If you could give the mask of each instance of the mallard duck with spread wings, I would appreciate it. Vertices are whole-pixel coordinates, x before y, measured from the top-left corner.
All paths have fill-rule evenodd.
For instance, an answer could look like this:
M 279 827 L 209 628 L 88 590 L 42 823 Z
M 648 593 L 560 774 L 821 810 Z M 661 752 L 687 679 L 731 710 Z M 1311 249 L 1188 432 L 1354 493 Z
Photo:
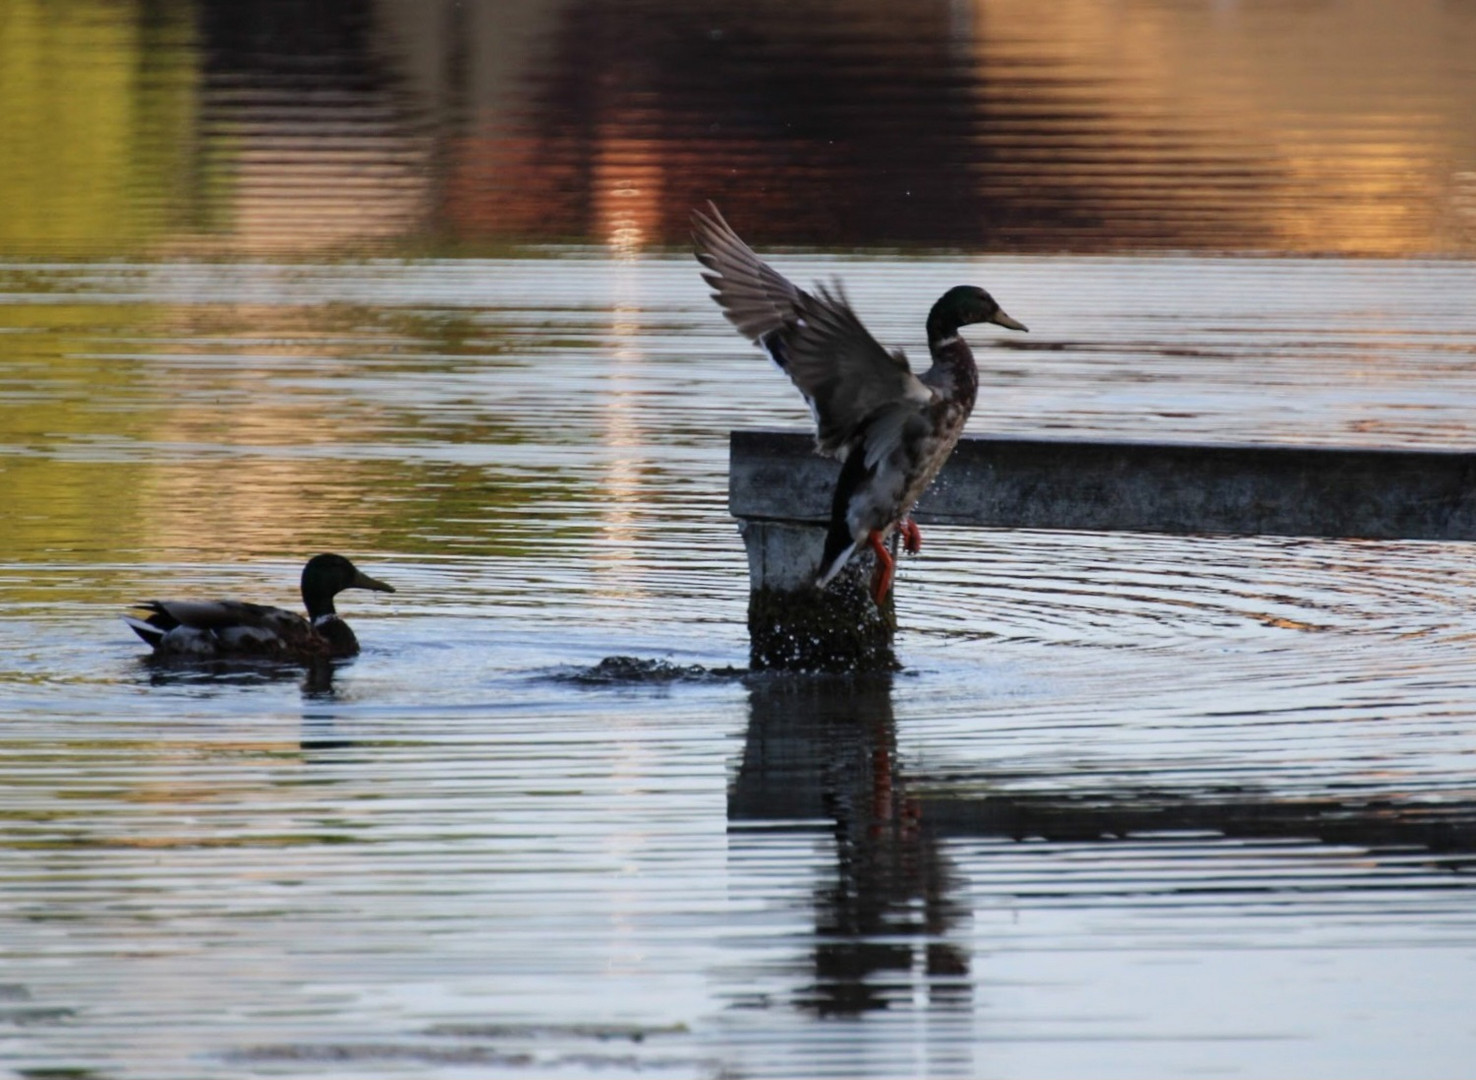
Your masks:
M 285 609 L 237 600 L 155 600 L 137 603 L 136 608 L 150 613 L 144 619 L 125 614 L 124 621 L 161 657 L 232 658 L 256 657 L 302 663 L 353 656 L 360 651 L 355 633 L 335 611 L 334 597 L 349 587 L 394 593 L 393 587 L 358 570 L 347 557 L 329 553 L 310 558 L 302 573 L 300 587 L 308 618 Z
M 864 542 L 877 554 L 877 571 L 872 583 L 872 597 L 879 605 L 890 589 L 896 566 L 886 541 L 899 530 L 907 551 L 917 553 L 922 539 L 909 513 L 954 449 L 975 402 L 978 378 L 972 352 L 959 333 L 961 326 L 986 322 L 1023 332 L 1028 328 L 1007 315 L 984 289 L 963 284 L 950 289 L 932 306 L 926 325 L 932 367 L 916 376 L 902 351 L 889 352 L 862 326 L 837 282 L 834 292 L 820 284 L 817 296 L 803 291 L 755 255 L 711 204 L 692 215 L 696 255 L 716 302 L 738 330 L 762 348 L 802 393 L 816 422 L 818 451 L 843 462 L 833 499 L 830 526 L 815 583 L 826 586 Z

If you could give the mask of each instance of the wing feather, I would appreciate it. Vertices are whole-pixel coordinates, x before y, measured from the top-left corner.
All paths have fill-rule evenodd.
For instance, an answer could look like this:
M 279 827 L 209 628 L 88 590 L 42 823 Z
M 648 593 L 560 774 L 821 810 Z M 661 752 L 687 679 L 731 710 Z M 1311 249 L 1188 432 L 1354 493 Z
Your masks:
M 740 332 L 755 342 L 771 332 L 793 324 L 798 318 L 807 294 L 762 260 L 737 236 L 710 201 L 707 215 L 699 210 L 692 213 L 693 235 L 698 260 L 707 270 L 701 275 L 714 291 L 713 295 L 726 316 Z
M 913 373 L 903 353 L 886 351 L 860 323 L 838 283 L 834 292 L 821 285 L 816 296 L 803 291 L 759 258 L 733 231 L 711 202 L 707 213 L 693 211 L 693 234 L 698 260 L 706 269 L 703 275 L 723 313 L 741 332 L 765 348 L 809 402 L 817 424 L 817 442 L 821 451 L 844 459 L 859 438 L 865 421 L 877 410 L 901 401 L 928 402 L 933 394 Z
M 300 623 L 304 629 L 308 625 L 303 617 L 285 609 L 235 600 L 191 601 L 155 601 L 140 606 L 165 616 L 176 625 L 215 630 L 237 627 L 251 627 L 278 631 Z

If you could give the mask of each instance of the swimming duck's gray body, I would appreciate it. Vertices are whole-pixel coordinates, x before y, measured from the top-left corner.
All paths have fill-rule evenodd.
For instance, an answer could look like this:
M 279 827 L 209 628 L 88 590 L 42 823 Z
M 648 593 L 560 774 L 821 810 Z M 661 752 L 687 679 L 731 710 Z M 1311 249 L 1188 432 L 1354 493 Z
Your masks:
M 150 613 L 144 618 L 127 615 L 123 619 L 159 656 L 208 658 L 253 657 L 298 661 L 350 657 L 360 652 L 357 637 L 335 610 L 334 597 L 348 587 L 394 592 L 391 586 L 366 575 L 340 554 L 320 554 L 309 561 L 302 572 L 301 589 L 308 617 L 285 609 L 235 600 L 150 600 L 135 606 Z

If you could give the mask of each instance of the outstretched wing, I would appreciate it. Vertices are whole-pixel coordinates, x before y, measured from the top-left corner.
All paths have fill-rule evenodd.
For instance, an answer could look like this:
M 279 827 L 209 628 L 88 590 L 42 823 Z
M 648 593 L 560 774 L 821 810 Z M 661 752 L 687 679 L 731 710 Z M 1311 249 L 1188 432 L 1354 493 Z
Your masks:
M 929 402 L 932 393 L 913 374 L 903 353 L 886 351 L 861 324 L 838 285 L 835 293 L 821 286 L 818 296 L 804 292 L 755 255 L 709 202 L 707 212 L 693 211 L 693 236 L 698 260 L 705 268 L 703 275 L 725 315 L 743 334 L 764 348 L 805 397 L 817 423 L 817 441 L 821 451 L 844 459 L 854 443 L 866 418 L 878 409 L 902 400 Z
M 756 342 L 773 331 L 794 325 L 809 296 L 763 261 L 738 237 L 713 204 L 708 202 L 708 214 L 696 209 L 692 212 L 693 236 L 697 260 L 706 268 L 701 277 L 714 289 L 713 296 L 727 317 L 742 334 Z

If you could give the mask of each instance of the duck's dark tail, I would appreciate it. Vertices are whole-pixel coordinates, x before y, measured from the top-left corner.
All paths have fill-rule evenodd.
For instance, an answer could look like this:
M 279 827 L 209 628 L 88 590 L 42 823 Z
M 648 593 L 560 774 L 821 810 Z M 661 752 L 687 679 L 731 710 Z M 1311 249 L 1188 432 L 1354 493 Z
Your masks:
M 164 604 L 157 600 L 136 602 L 132 607 L 150 612 L 146 619 L 130 615 L 122 615 L 123 620 L 147 644 L 157 647 L 169 631 L 180 625 L 179 620 L 170 614 Z
M 162 640 L 167 631 L 146 621 L 124 614 L 123 621 L 147 644 L 156 648 Z
M 832 580 L 849 561 L 860 543 L 852 537 L 845 521 L 832 522 L 826 541 L 824 553 L 816 575 L 816 586 L 823 588 Z
M 833 493 L 830 524 L 820 564 L 816 574 L 817 587 L 826 586 L 848 562 L 867 533 L 865 528 L 858 535 L 854 532 L 849 512 L 852 497 L 864 481 L 874 470 L 868 470 L 865 463 L 866 454 L 864 446 L 857 446 L 845 459 Z

